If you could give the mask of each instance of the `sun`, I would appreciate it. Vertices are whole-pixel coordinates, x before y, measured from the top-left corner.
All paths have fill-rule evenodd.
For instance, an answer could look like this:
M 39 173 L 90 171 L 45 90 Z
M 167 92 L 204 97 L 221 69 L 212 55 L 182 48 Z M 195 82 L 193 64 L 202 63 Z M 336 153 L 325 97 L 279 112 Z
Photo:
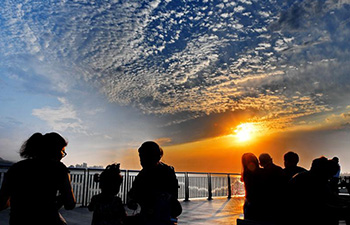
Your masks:
M 236 127 L 236 130 L 234 130 L 237 141 L 242 142 L 246 142 L 252 139 L 254 135 L 255 132 L 256 134 L 256 130 L 257 130 L 254 124 L 255 123 L 242 123 Z

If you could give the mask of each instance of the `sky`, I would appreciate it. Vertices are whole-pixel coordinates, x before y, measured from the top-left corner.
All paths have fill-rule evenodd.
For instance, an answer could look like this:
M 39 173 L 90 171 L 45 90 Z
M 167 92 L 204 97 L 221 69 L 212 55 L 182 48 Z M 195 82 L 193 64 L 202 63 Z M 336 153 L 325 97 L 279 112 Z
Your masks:
M 283 166 L 283 154 L 290 150 L 300 155 L 300 165 L 308 169 L 313 159 L 323 155 L 330 158 L 338 155 L 343 172 L 350 172 L 350 152 L 350 0 L 186 0 L 108 0 L 104 1 L 82 0 L 1 0 L 0 8 L 0 157 L 12 161 L 20 160 L 18 152 L 22 143 L 34 133 L 58 132 L 70 142 L 66 149 L 68 155 L 62 161 L 68 166 L 85 162 L 89 165 L 107 165 L 118 161 L 124 169 L 140 169 L 137 148 L 145 141 L 152 140 L 160 144 L 165 151 L 163 161 L 174 166 L 177 171 L 226 172 L 241 172 L 241 155 L 246 152 L 252 152 L 257 155 L 266 151 L 272 156 L 276 164 Z

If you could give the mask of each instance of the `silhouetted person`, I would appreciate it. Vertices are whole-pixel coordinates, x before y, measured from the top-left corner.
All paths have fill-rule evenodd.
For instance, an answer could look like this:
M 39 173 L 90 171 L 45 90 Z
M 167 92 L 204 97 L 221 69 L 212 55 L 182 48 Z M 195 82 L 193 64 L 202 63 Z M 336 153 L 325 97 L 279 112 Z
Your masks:
M 163 151 L 156 142 L 149 141 L 142 144 L 138 150 L 142 169 L 135 179 L 128 196 L 129 197 L 128 204 L 129 208 L 135 208 L 134 203 L 138 203 L 141 207 L 141 211 L 140 214 L 141 220 L 140 224 L 151 225 L 165 225 L 172 224 L 172 221 L 176 222 L 176 218 L 181 212 L 181 206 L 177 199 L 178 197 L 178 181 L 175 174 L 174 168 L 159 161 L 163 155 Z
M 287 152 L 284 156 L 284 166 L 285 166 L 284 170 L 283 170 L 287 180 L 288 181 L 296 174 L 298 173 L 307 171 L 306 169 L 296 165 L 299 163 L 299 157 L 297 153 L 293 152 L 289 151 L 291 152 Z
M 242 155 L 242 172 L 241 179 L 244 183 L 245 191 L 245 202 L 243 207 L 244 215 L 244 219 L 254 220 L 258 221 L 264 219 L 263 210 L 263 206 L 264 208 L 262 197 L 264 194 L 261 189 L 262 181 L 262 171 L 259 166 L 259 162 L 256 156 L 252 153 L 246 153 Z
M 291 224 L 295 224 L 308 225 L 312 224 L 325 225 L 333 225 L 338 224 L 339 219 L 345 219 L 349 225 L 349 218 L 350 214 L 348 201 L 340 198 L 331 191 L 329 184 L 329 179 L 336 173 L 337 169 L 336 163 L 324 157 L 321 157 L 313 160 L 310 171 L 303 172 L 298 174 L 291 179 L 289 183 L 290 199 L 290 208 L 288 220 Z
M 75 199 L 71 188 L 69 172 L 65 165 L 59 161 L 66 155 L 65 148 L 67 144 L 65 139 L 56 133 L 48 133 L 44 135 L 40 133 L 35 133 L 23 144 L 20 151 L 20 155 L 25 159 L 16 163 L 10 167 L 5 177 L 0 193 L 0 210 L 10 206 L 10 225 L 38 224 L 41 225 L 59 225 L 64 224 L 64 220 L 59 214 L 58 209 L 64 206 L 66 210 L 75 208 Z
M 93 211 L 92 225 L 123 225 L 125 220 L 126 214 L 125 210 L 120 197 L 116 196 L 119 192 L 120 186 L 122 183 L 122 177 L 120 174 L 120 164 L 113 164 L 107 166 L 99 177 L 97 173 L 94 178 L 94 181 L 99 183 L 99 186 L 101 190 L 101 193 L 93 196 L 88 207 L 89 211 Z
M 263 176 L 262 189 L 264 193 L 263 198 L 265 208 L 264 208 L 266 212 L 264 213 L 267 221 L 275 222 L 281 220 L 283 216 L 282 214 L 284 205 L 283 198 L 283 194 L 286 188 L 287 182 L 281 167 L 274 164 L 272 159 L 270 155 L 266 153 L 264 153 L 259 156 L 259 164 L 263 167 L 262 172 Z
M 333 156 L 332 161 L 334 161 L 337 167 L 337 171 L 330 180 L 330 185 L 332 190 L 335 194 L 339 194 L 339 188 L 338 190 L 339 185 L 340 175 L 340 170 L 339 159 L 338 157 L 334 157 Z

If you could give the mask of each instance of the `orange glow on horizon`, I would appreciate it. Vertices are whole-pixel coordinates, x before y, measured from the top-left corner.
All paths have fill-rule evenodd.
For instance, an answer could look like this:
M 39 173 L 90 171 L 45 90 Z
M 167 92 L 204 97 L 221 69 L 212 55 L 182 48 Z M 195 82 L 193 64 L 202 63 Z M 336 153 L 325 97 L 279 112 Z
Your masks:
M 207 138 L 197 141 L 178 144 L 171 144 L 163 145 L 164 154 L 162 161 L 170 165 L 174 166 L 177 172 L 191 171 L 194 172 L 220 172 L 224 173 L 229 172 L 236 173 L 240 173 L 241 169 L 241 158 L 244 153 L 251 152 L 257 156 L 262 153 L 269 153 L 273 158 L 275 163 L 282 165 L 283 155 L 291 146 L 286 144 L 285 138 L 270 131 L 267 123 L 254 121 L 239 124 L 237 127 L 231 128 L 231 134 L 228 134 L 216 137 Z M 130 149 L 123 158 L 123 161 L 119 160 L 123 165 L 127 165 L 129 169 L 140 169 L 138 154 L 136 149 Z
M 279 165 L 283 165 L 283 154 L 294 147 L 286 144 L 286 139 L 282 136 L 277 136 L 273 134 L 267 134 L 268 132 L 262 123 L 254 123 L 256 131 L 251 140 L 241 143 L 235 140 L 236 137 L 234 133 L 227 135 L 200 140 L 186 143 L 162 146 L 164 153 L 162 161 L 170 165 L 174 166 L 177 172 L 191 171 L 194 172 L 220 172 L 225 173 L 229 172 L 236 173 L 240 173 L 241 169 L 241 158 L 244 153 L 251 152 L 257 156 L 262 153 L 269 153 L 273 158 L 275 163 Z M 141 169 L 137 149 L 129 149 L 125 154 L 123 159 L 115 160 L 129 169 Z

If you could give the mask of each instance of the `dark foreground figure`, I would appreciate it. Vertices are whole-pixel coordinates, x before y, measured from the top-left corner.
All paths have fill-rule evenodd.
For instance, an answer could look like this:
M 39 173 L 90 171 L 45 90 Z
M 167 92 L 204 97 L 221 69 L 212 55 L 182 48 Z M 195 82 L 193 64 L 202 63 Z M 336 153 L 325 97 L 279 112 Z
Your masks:
M 286 189 L 287 181 L 285 176 L 281 167 L 273 163 L 273 159 L 270 155 L 266 153 L 262 153 L 259 157 L 259 162 L 262 167 L 262 185 L 260 188 L 262 192 L 263 210 L 264 217 L 264 221 L 267 221 L 275 223 L 279 221 L 284 217 L 283 201 L 284 190 Z
M 113 164 L 107 166 L 105 170 L 100 174 L 102 175 L 95 174 L 94 181 L 99 183 L 99 186 L 101 190 L 101 193 L 93 196 L 90 203 L 88 207 L 89 211 L 93 211 L 92 225 L 121 225 L 125 224 L 126 213 L 123 205 L 121 199 L 117 195 L 119 192 L 120 186 L 122 183 L 122 177 L 120 174 L 120 164 Z
M 287 182 L 288 178 L 279 175 L 281 170 L 275 166 L 271 166 L 270 170 L 264 170 L 270 168 L 264 163 L 264 159 L 260 159 L 260 163 L 265 169 L 258 168 L 257 159 L 252 153 L 247 153 L 242 156 L 242 164 L 243 168 L 242 179 L 244 181 L 246 192 L 246 198 L 244 208 L 244 220 L 237 219 L 238 225 L 317 225 L 338 225 L 340 220 L 345 220 L 347 225 L 350 225 L 350 199 L 344 196 L 340 196 L 331 189 L 331 179 L 339 170 L 338 163 L 332 160 L 322 157 L 313 160 L 310 171 L 300 171 Z M 278 180 L 286 182 L 277 182 Z M 278 192 L 276 188 L 280 189 Z
M 128 207 L 132 209 L 136 208 L 135 202 L 141 206 L 141 211 L 139 216 L 132 224 L 153 225 L 168 225 L 177 223 L 177 218 L 181 213 L 182 209 L 180 204 L 177 199 L 178 197 L 178 181 L 175 174 L 174 168 L 159 161 L 163 155 L 163 150 L 154 142 L 149 141 L 142 144 L 138 151 L 142 168 L 141 172 L 136 176 L 129 194 Z
M 335 194 L 331 189 L 329 181 L 338 170 L 337 164 L 335 162 L 324 157 L 313 160 L 310 171 L 297 174 L 296 176 L 292 178 L 289 184 L 290 202 L 290 216 L 288 219 L 291 223 L 289 224 L 296 224 L 307 225 L 311 224 L 326 225 L 337 225 L 340 219 L 345 220 L 347 225 L 350 225 L 350 200 L 342 198 Z
M 244 218 L 246 219 L 259 221 L 264 220 L 264 210 L 263 198 L 262 198 L 264 194 L 262 190 L 263 181 L 263 177 L 262 170 L 259 166 L 259 162 L 257 158 L 254 154 L 250 153 L 245 153 L 242 157 L 242 170 L 241 179 L 244 183 L 245 191 L 245 202 L 243 208 L 244 214 Z
M 75 208 L 75 199 L 72 191 L 68 169 L 60 160 L 66 155 L 65 148 L 67 144 L 66 140 L 56 133 L 50 133 L 43 135 L 39 133 L 35 133 L 22 145 L 20 155 L 25 159 L 11 166 L 6 175 L 0 193 L 0 209 L 4 209 L 10 206 L 10 225 L 27 225 L 31 224 L 40 225 L 62 225 L 66 223 L 59 213 L 58 209 L 64 206 L 66 210 Z
M 299 173 L 307 171 L 306 169 L 301 167 L 297 165 L 299 161 L 299 157 L 297 153 L 291 151 L 284 154 L 284 163 L 285 169 L 284 167 L 283 171 L 286 177 L 287 182 L 288 181 L 295 175 Z

